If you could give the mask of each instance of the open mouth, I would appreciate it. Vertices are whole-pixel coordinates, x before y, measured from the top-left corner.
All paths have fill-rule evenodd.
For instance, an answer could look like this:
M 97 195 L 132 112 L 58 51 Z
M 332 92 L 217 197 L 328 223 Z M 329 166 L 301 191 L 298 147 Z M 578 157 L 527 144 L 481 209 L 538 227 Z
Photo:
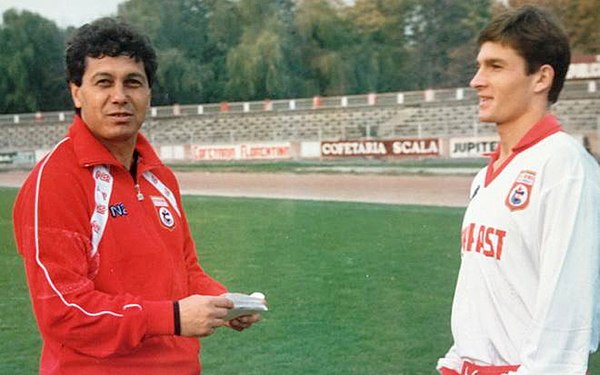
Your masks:
M 479 99 L 479 104 L 480 106 L 484 105 L 489 102 L 491 102 L 492 98 L 490 97 L 480 96 Z
M 117 112 L 119 113 L 112 113 L 108 115 L 111 117 L 117 119 L 127 119 L 133 116 L 132 115 L 131 113 L 121 112 Z

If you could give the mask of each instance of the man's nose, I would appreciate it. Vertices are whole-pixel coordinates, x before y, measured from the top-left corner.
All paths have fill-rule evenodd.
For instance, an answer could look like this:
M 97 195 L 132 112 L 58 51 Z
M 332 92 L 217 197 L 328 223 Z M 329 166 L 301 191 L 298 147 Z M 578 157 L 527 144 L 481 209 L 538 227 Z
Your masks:
M 485 85 L 485 78 L 481 68 L 479 68 L 476 72 L 474 76 L 472 78 L 469 84 L 472 88 L 476 89 Z
M 122 83 L 116 83 L 113 87 L 111 94 L 111 98 L 113 102 L 118 103 L 124 103 L 128 101 L 128 97 L 127 93 L 126 88 Z

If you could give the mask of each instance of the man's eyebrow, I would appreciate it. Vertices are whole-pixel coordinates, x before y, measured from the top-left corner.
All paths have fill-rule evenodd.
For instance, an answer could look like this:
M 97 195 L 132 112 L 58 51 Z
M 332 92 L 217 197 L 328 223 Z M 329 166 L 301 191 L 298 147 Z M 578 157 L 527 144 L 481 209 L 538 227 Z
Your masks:
M 112 74 L 105 72 L 97 72 L 93 74 L 91 78 L 103 78 L 112 77 Z
M 100 71 L 102 72 L 97 72 L 92 75 L 92 78 L 112 78 L 115 76 L 114 75 L 108 72 L 104 72 Z M 137 78 L 138 79 L 146 80 L 145 74 L 134 72 L 130 73 L 129 73 L 124 77 L 127 79 Z
M 128 74 L 127 74 L 126 78 L 135 78 L 143 80 L 146 80 L 146 76 L 144 74 L 140 73 L 130 73 Z
M 479 62 L 478 60 L 478 63 L 487 65 L 500 64 L 506 64 L 506 60 L 505 60 L 501 58 L 486 58 Z

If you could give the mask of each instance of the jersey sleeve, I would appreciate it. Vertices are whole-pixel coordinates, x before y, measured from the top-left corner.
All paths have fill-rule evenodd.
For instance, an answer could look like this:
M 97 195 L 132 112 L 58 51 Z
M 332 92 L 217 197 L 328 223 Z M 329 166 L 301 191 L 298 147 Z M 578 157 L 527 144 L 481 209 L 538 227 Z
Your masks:
M 147 301 L 132 295 L 112 295 L 95 290 L 93 279 L 98 259 L 91 255 L 89 206 L 84 189 L 72 177 L 56 168 L 52 171 L 42 174 L 41 169 L 35 170 L 20 191 L 13 210 L 15 237 L 18 248 L 24 260 L 27 280 L 36 317 L 42 335 L 74 350 L 96 358 L 129 353 L 135 350 L 146 338 L 156 335 L 169 335 L 174 334 L 173 301 Z
M 545 191 L 541 191 L 543 202 L 538 233 L 540 246 L 539 290 L 536 298 L 532 319 L 521 354 L 522 361 L 520 369 L 512 374 L 585 374 L 590 351 L 597 347 L 598 316 L 596 312 L 600 297 L 600 239 L 598 229 L 600 225 L 600 180 L 598 173 L 584 173 L 582 169 L 573 171 L 570 175 L 575 177 L 561 178 L 560 174 L 564 174 L 564 169 L 557 169 L 556 183 L 550 185 Z

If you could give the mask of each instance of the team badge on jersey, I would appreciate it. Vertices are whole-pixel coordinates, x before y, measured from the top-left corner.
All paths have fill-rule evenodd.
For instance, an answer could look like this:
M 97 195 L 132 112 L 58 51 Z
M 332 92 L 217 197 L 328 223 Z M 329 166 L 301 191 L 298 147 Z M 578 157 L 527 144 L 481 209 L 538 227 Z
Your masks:
M 161 224 L 167 228 L 172 229 L 175 225 L 175 219 L 168 207 L 169 206 L 166 200 L 162 197 L 155 196 L 151 196 L 151 199 L 157 211 Z
M 535 180 L 536 172 L 524 170 L 520 172 L 517 178 L 511 188 L 506 198 L 505 203 L 508 208 L 512 211 L 522 210 L 528 207 L 533 186 Z
M 166 227 L 170 229 L 174 227 L 175 223 L 175 221 L 173 216 L 169 209 L 165 207 L 160 207 L 158 211 L 161 223 Z

